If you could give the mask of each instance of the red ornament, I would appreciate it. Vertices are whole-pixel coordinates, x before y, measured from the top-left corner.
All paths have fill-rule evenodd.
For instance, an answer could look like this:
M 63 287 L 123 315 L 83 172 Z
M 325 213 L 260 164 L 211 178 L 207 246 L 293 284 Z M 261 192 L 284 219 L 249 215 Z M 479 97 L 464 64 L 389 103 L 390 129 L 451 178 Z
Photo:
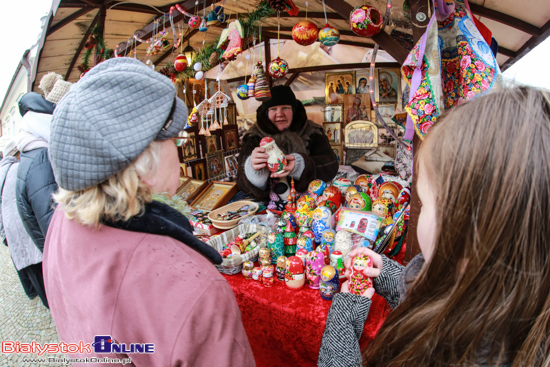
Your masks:
M 317 39 L 319 30 L 316 25 L 312 22 L 308 20 L 302 20 L 294 25 L 292 32 L 292 36 L 295 42 L 301 45 L 306 46 L 313 44 Z
M 188 65 L 188 61 L 186 56 L 182 54 L 179 54 L 175 59 L 174 64 L 174 68 L 175 68 L 177 72 L 181 72 L 185 71 Z
M 357 7 L 351 11 L 349 21 L 349 25 L 352 31 L 357 35 L 367 37 L 371 37 L 375 35 L 380 32 L 383 24 L 383 18 L 380 12 L 375 8 L 371 6 L 364 5 Z

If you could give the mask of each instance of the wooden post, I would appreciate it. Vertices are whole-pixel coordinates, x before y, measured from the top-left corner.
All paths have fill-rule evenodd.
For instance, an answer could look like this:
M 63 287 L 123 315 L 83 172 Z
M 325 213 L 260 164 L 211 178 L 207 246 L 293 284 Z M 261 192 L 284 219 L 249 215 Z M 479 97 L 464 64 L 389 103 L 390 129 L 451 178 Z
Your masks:
M 266 36 L 264 38 L 264 48 L 265 62 L 266 60 L 265 67 L 265 73 L 264 73 L 268 83 L 270 90 L 272 86 L 272 82 L 273 82 L 268 70 L 268 66 L 271 61 L 271 57 L 270 42 L 271 38 Z

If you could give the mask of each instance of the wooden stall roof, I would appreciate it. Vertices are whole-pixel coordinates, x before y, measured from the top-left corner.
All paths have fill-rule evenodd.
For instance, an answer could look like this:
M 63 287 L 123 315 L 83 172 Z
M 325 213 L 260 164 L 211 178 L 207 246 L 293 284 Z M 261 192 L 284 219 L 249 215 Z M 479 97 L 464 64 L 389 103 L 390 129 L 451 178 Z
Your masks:
M 36 70 L 31 81 L 35 92 L 43 75 L 52 71 L 64 76 L 66 80 L 73 82 L 78 80 L 80 72 L 77 68 L 82 62 L 86 43 L 95 24 L 104 24 L 104 38 L 108 49 L 117 47 L 121 54 L 133 55 L 133 42 L 128 42 L 136 32 L 143 39 L 149 39 L 153 26 L 152 22 L 170 9 L 176 3 L 162 0 L 137 0 L 130 2 L 106 0 L 60 0 L 57 10 L 49 19 L 43 45 L 39 53 Z M 499 45 L 497 61 L 504 71 L 550 35 L 550 0 L 470 0 L 471 12 L 492 31 Z M 412 23 L 403 13 L 403 0 L 393 0 L 392 16 L 385 32 L 371 39 L 356 36 L 350 30 L 347 21 L 350 9 L 363 4 L 363 0 L 325 0 L 329 23 L 341 31 L 341 42 L 364 47 L 372 47 L 375 41 L 399 62 L 403 61 L 409 50 L 389 35 L 394 29 L 408 34 L 412 34 Z M 248 13 L 256 9 L 259 0 L 227 0 L 223 3 L 226 14 L 235 20 L 236 14 L 246 17 Z M 299 16 L 291 17 L 283 11 L 280 20 L 281 29 L 280 36 L 283 40 L 290 38 L 292 26 L 306 16 L 306 0 L 293 0 L 300 10 Z M 189 33 L 189 44 L 196 49 L 215 41 L 225 26 L 214 26 L 203 32 L 193 31 Z M 318 0 L 308 0 L 307 18 L 321 28 L 325 23 L 322 2 Z M 146 57 L 147 44 L 137 44 L 136 56 L 142 60 L 149 59 L 158 66 L 170 60 L 172 49 L 151 57 Z M 208 11 L 215 0 L 200 1 L 188 0 L 177 3 L 188 12 L 202 15 L 205 3 Z M 276 39 L 277 29 L 277 17 L 272 17 L 262 22 L 263 34 Z M 367 5 L 373 5 L 383 12 L 386 6 L 386 0 L 366 0 Z M 182 16 L 177 10 L 173 13 L 176 21 L 181 21 Z M 183 23 L 187 29 L 187 16 Z M 213 5 L 222 5 L 221 0 Z

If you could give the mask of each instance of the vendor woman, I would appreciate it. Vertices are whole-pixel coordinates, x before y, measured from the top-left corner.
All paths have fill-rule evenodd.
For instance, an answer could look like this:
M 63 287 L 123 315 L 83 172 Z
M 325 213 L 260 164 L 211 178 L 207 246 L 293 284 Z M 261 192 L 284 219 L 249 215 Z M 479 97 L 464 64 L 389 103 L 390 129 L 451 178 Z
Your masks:
M 318 179 L 325 181 L 331 181 L 338 171 L 337 157 L 332 150 L 328 139 L 322 127 L 307 119 L 307 114 L 301 102 L 297 100 L 291 88 L 286 86 L 276 86 L 271 89 L 272 98 L 264 102 L 257 110 L 257 122 L 244 134 L 239 159 L 239 172 L 237 182 L 240 189 L 258 200 L 269 200 L 270 178 L 279 178 L 286 177 L 294 179 L 295 187 L 298 192 L 305 192 L 311 180 Z M 272 137 L 280 149 L 285 153 L 288 163 L 283 173 L 277 174 L 271 174 L 267 167 L 268 156 L 263 148 L 259 146 L 260 140 L 265 137 Z

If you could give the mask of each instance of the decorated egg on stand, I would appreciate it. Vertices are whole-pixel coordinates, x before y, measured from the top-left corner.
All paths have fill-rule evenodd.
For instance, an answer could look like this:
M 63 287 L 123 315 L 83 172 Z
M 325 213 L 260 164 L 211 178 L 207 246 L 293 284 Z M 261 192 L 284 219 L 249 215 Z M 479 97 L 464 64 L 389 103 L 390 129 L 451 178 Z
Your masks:
M 268 67 L 268 71 L 271 77 L 276 78 L 276 79 L 284 77 L 288 72 L 288 63 L 284 60 L 277 57 L 269 63 Z
M 175 58 L 174 64 L 174 68 L 175 68 L 177 72 L 181 72 L 185 71 L 188 65 L 188 61 L 186 56 L 181 54 Z
M 365 193 L 361 192 L 362 193 L 357 193 L 352 196 L 349 201 L 348 206 L 350 209 L 353 209 L 365 211 L 370 211 L 372 208 L 372 202 L 369 196 Z
M 349 21 L 349 25 L 352 31 L 356 34 L 360 36 L 367 37 L 371 37 L 375 35 L 380 32 L 383 24 L 383 18 L 380 12 L 375 8 L 371 6 L 364 5 L 357 7 L 351 11 Z
M 302 289 L 305 283 L 304 267 L 302 261 L 299 257 L 295 256 L 291 256 L 286 259 L 285 282 L 288 287 L 293 290 L 298 290 Z
M 307 257 L 306 266 L 306 276 L 307 282 L 309 287 L 313 289 L 319 289 L 319 286 L 321 271 L 325 264 L 324 255 L 321 251 L 314 250 L 309 253 Z
M 327 23 L 319 32 L 318 36 L 321 43 L 326 46 L 333 46 L 339 42 L 340 38 L 340 32 L 335 28 L 331 26 Z
M 339 271 L 335 267 L 330 265 L 327 265 L 322 268 L 321 272 L 320 285 L 320 294 L 322 298 L 329 301 L 333 299 L 334 295 L 340 291 L 340 280 Z
M 312 22 L 308 20 L 302 20 L 294 25 L 292 32 L 292 36 L 294 41 L 303 46 L 307 46 L 313 44 L 317 39 L 319 30 L 316 25 Z
M 193 16 L 189 19 L 188 24 L 191 29 L 195 29 L 199 27 L 201 22 L 201 20 L 199 16 Z
M 237 90 L 237 97 L 242 100 L 245 100 L 249 98 L 248 93 L 248 85 L 246 84 L 242 84 L 244 85 L 240 85 Z
M 307 192 L 316 200 L 320 197 L 327 186 L 325 182 L 319 179 L 317 179 L 310 182 Z
M 348 187 L 352 185 L 351 181 L 349 179 L 342 177 L 337 179 L 333 182 L 333 186 L 337 187 L 340 191 L 342 195 L 343 197 Z
M 321 206 L 316 208 L 313 212 L 312 219 L 312 231 L 315 236 L 315 242 L 320 245 L 322 238 L 322 232 L 326 229 L 332 229 L 333 225 L 332 220 L 332 213 L 330 209 L 323 206 Z
M 284 167 L 288 164 L 285 156 L 281 149 L 277 146 L 273 138 L 269 137 L 264 137 L 260 142 L 260 147 L 263 147 L 268 155 L 267 166 L 269 170 L 274 173 L 280 173 L 284 172 Z

